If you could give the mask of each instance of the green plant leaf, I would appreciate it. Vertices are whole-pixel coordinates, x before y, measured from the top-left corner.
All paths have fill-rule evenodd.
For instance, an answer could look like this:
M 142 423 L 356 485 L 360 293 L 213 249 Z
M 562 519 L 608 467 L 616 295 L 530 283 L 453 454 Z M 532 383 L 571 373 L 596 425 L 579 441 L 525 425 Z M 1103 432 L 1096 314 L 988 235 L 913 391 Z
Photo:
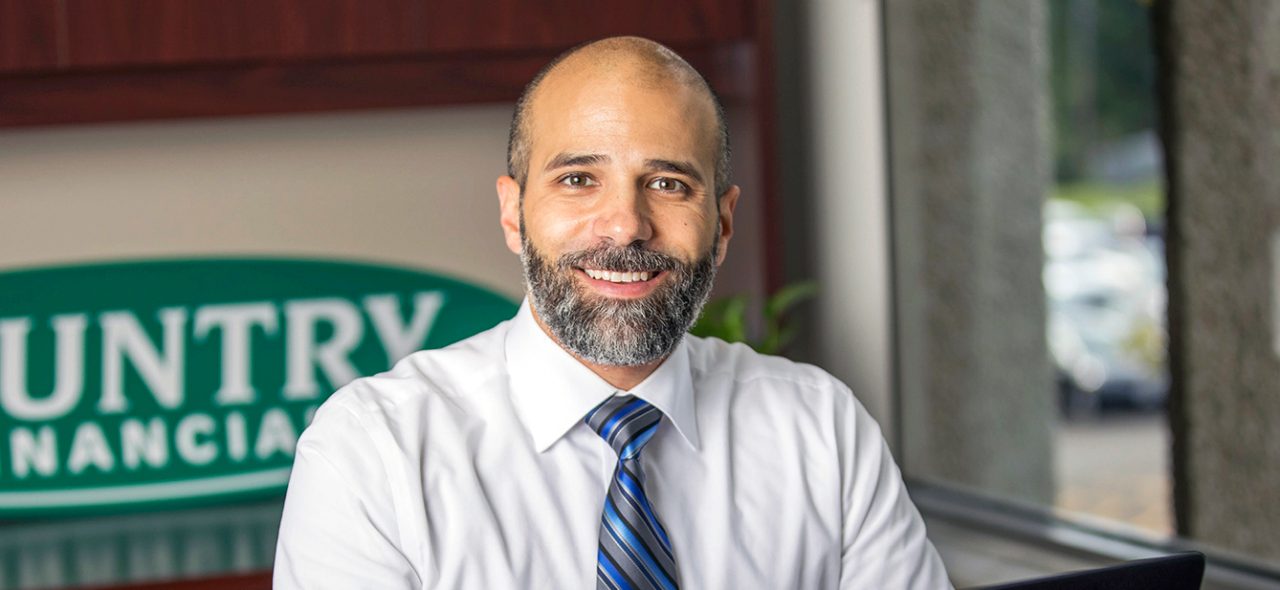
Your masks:
M 784 325 L 782 316 L 797 304 L 813 297 L 819 290 L 816 282 L 804 282 L 785 287 L 767 299 L 761 310 L 761 325 L 762 333 L 759 339 L 752 339 L 748 333 L 748 298 L 742 294 L 712 300 L 705 305 L 702 315 L 690 331 L 694 336 L 719 338 L 729 342 L 744 342 L 757 351 L 766 354 L 779 354 L 795 336 L 797 331 L 794 326 Z
M 747 342 L 746 315 L 747 301 L 745 295 L 738 295 L 728 299 L 723 317 L 724 339 L 729 342 Z
M 795 337 L 798 332 L 798 328 L 793 325 L 791 326 L 787 326 L 776 332 L 776 346 L 779 351 L 785 348 Z
M 746 334 L 745 326 L 746 298 L 743 294 L 729 297 L 719 298 L 707 303 L 704 307 L 702 315 L 690 331 L 694 336 L 719 338 L 729 342 L 740 342 L 745 340 Z
M 784 287 L 767 300 L 764 309 L 764 314 L 767 319 L 773 319 L 779 317 L 797 304 L 813 297 L 819 292 L 817 282 L 807 281 Z

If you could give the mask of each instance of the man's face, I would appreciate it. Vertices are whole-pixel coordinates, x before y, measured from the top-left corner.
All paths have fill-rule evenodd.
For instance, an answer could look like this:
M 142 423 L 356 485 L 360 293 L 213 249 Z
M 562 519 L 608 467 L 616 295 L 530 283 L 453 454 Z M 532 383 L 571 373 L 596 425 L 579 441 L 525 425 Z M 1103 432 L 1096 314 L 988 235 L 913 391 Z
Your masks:
M 499 180 L 503 226 L 509 248 L 521 254 L 533 306 L 541 321 L 564 347 L 591 363 L 618 366 L 644 365 L 665 357 L 699 314 L 730 236 L 736 186 L 718 199 L 713 190 L 716 141 L 714 110 L 707 98 L 672 82 L 639 84 L 622 70 L 589 74 L 571 71 L 554 73 L 544 81 L 531 106 L 529 168 L 523 194 L 510 178 Z

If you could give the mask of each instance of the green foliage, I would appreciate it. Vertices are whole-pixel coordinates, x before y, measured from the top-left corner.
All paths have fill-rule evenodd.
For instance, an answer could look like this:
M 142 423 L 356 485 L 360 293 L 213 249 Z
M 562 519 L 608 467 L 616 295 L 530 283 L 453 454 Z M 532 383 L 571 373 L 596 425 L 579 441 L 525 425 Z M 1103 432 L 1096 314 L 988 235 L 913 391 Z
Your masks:
M 1164 215 L 1164 197 L 1161 186 L 1155 181 L 1123 185 L 1089 182 L 1061 184 L 1054 187 L 1051 198 L 1075 202 L 1089 209 L 1097 211 L 1118 203 L 1128 203 L 1136 207 L 1149 222 L 1162 219 Z
M 1057 181 L 1070 182 L 1083 179 L 1086 158 L 1097 145 L 1154 127 L 1156 121 L 1155 92 L 1156 65 L 1150 26 L 1150 2 L 1135 0 L 1054 0 L 1049 3 L 1050 53 L 1050 76 Z
M 766 354 L 778 354 L 795 338 L 796 327 L 787 321 L 787 312 L 800 303 L 815 296 L 818 290 L 815 282 L 803 282 L 786 286 L 768 298 L 761 308 L 761 325 L 762 333 L 759 338 L 751 338 L 748 333 L 748 299 L 746 295 L 740 294 L 712 300 L 705 306 L 701 317 L 691 330 L 693 335 L 705 337 L 716 337 L 729 342 L 743 342 L 759 352 Z

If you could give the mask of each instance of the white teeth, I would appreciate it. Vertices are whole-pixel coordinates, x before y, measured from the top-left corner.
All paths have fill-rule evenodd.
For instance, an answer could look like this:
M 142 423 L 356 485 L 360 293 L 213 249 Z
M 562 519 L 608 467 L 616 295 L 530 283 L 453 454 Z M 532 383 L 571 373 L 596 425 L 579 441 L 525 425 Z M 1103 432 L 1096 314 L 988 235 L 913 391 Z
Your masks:
M 590 269 L 583 269 L 586 274 L 593 279 L 602 280 L 618 283 L 642 282 L 650 279 L 653 273 L 647 272 L 628 272 L 606 271 Z

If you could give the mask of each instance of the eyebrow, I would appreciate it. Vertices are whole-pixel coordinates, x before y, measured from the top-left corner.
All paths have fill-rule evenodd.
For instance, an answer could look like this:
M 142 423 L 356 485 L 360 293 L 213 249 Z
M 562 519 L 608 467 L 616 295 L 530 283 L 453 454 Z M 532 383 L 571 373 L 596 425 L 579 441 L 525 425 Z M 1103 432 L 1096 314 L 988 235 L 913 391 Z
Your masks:
M 611 159 L 608 155 L 600 154 L 562 152 L 550 160 L 545 167 L 544 171 L 550 171 L 562 168 L 601 165 L 609 163 Z M 644 162 L 647 168 L 654 170 L 685 175 L 701 184 L 705 181 L 692 163 L 685 161 L 677 161 L 661 159 L 649 159 Z
M 561 168 L 583 166 L 590 166 L 608 163 L 610 160 L 609 156 L 601 154 L 584 154 L 564 153 L 562 152 L 549 161 L 544 170 L 549 171 Z
M 646 167 L 660 171 L 675 173 L 685 175 L 691 178 L 701 185 L 705 181 L 692 163 L 683 161 L 676 161 L 657 159 L 650 159 L 646 161 Z

